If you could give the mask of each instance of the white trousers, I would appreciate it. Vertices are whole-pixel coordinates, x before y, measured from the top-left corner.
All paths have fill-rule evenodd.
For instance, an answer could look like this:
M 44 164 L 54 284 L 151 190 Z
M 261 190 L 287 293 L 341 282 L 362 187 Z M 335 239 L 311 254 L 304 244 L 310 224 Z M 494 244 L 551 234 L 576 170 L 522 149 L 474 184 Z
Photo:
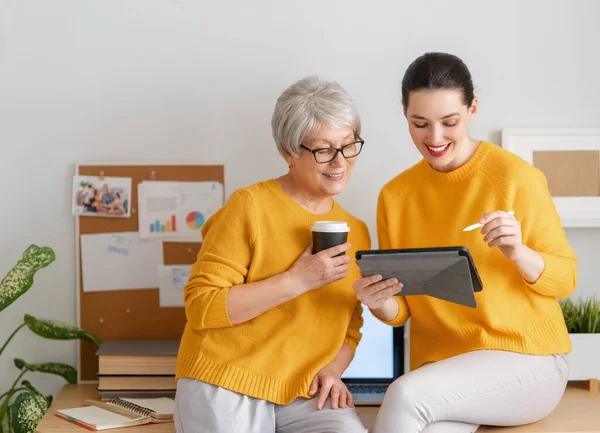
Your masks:
M 378 414 L 372 433 L 474 433 L 480 425 L 513 426 L 532 423 L 546 417 L 558 404 L 565 390 L 569 374 L 568 355 L 534 356 L 502 351 L 474 351 L 426 365 L 398 378 L 389 388 Z
M 176 395 L 176 409 L 174 418 L 176 433 L 363 433 L 367 432 L 354 408 L 349 407 L 332 410 L 329 398 L 321 411 L 316 410 L 317 397 L 310 399 L 298 398 L 288 405 L 279 405 L 233 392 L 204 382 L 188 379 L 178 379 Z

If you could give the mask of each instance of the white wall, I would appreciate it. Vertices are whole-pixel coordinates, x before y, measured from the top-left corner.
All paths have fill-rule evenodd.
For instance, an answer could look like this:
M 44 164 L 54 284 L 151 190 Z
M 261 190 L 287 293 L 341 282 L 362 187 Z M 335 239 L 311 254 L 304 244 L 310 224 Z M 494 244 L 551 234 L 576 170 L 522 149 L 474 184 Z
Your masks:
M 460 55 L 471 68 L 480 98 L 480 114 L 471 131 L 474 137 L 498 141 L 503 127 L 600 127 L 600 48 L 600 1 L 409 2 L 305 0 L 299 3 L 259 0 L 251 2 L 172 0 L 121 1 L 59 0 L 48 1 L 0 0 L 0 167 L 2 223 L 0 234 L 0 276 L 10 269 L 23 249 L 32 243 L 51 246 L 57 253 L 57 262 L 39 273 L 31 290 L 0 315 L 0 345 L 26 314 L 75 322 L 75 294 L 74 219 L 70 216 L 69 185 L 76 161 L 191 161 L 226 164 L 226 192 L 281 173 L 286 169 L 270 137 L 270 118 L 276 97 L 288 84 L 310 73 L 337 80 L 354 96 L 363 118 L 366 146 L 346 192 L 339 198 L 344 206 L 368 222 L 375 238 L 375 207 L 378 190 L 388 179 L 417 161 L 418 155 L 411 145 L 399 104 L 399 82 L 405 67 L 417 56 L 428 50 L 449 51 Z M 54 361 L 75 363 L 75 343 L 47 341 L 22 331 L 0 359 L 0 394 L 16 374 L 11 358 L 19 356 L 31 362 Z M 599 257 L 600 229 L 572 229 L 568 233 L 581 260 L 579 293 L 598 292 L 593 271 Z M 31 380 L 45 391 L 55 393 L 62 385 L 61 379 L 39 376 Z

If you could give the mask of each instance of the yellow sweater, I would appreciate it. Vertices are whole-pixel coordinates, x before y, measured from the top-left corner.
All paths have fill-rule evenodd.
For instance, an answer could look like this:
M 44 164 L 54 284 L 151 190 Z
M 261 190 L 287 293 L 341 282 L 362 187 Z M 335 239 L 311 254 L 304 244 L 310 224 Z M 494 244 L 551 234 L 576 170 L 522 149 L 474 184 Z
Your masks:
M 287 271 L 312 242 L 310 230 L 313 222 L 319 220 L 345 220 L 350 226 L 349 241 L 353 247 L 346 252 L 353 257 L 358 249 L 370 249 L 370 239 L 366 225 L 345 211 L 336 202 L 328 214 L 316 215 L 308 212 L 287 195 L 274 180 L 269 180 L 236 191 L 219 211 L 205 223 L 202 232 L 204 241 L 184 293 L 187 320 L 177 360 L 177 377 L 193 378 L 243 394 L 284 405 L 299 397 L 306 397 L 315 374 L 335 357 L 344 343 L 355 349 L 361 338 L 362 308 L 351 286 L 359 277 L 359 270 L 353 260 L 347 276 L 342 280 L 304 294 L 266 312 L 247 322 L 233 326 L 229 320 L 226 303 L 229 287 L 262 280 Z
M 542 355 L 571 352 L 570 341 L 557 298 L 567 297 L 577 285 L 576 257 L 568 242 L 542 172 L 508 151 L 488 142 L 481 142 L 473 158 L 463 166 L 449 173 L 441 173 L 432 169 L 424 159 L 386 184 L 379 195 L 377 220 L 380 249 L 455 246 L 466 246 L 470 250 L 483 283 L 483 290 L 475 294 L 478 306 L 474 309 L 425 296 L 396 297 L 400 309 L 397 317 L 388 323 L 400 327 L 410 318 L 410 358 L 411 370 L 424 364 L 478 349 L 504 350 L 527 354 Z M 523 243 L 542 255 L 546 266 L 539 279 L 531 285 L 525 281 L 513 263 L 496 247 L 488 248 L 479 229 L 463 233 L 462 228 L 478 221 L 484 213 L 497 210 L 513 210 L 521 226 Z

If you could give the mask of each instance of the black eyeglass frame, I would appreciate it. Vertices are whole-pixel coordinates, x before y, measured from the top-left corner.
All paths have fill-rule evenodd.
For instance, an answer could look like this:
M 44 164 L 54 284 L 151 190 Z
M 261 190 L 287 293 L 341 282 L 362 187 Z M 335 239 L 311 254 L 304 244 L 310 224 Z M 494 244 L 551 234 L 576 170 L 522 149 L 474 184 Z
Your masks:
M 311 149 L 302 144 L 301 143 L 299 147 L 313 154 L 316 163 L 321 164 L 326 164 L 331 162 L 335 160 L 340 152 L 345 159 L 350 159 L 358 156 L 361 152 L 364 145 L 364 140 L 360 136 L 356 135 L 357 140 L 353 142 L 343 146 L 339 148 L 331 148 L 333 147 L 323 148 Z M 335 154 L 330 160 L 321 162 L 317 160 L 317 153 L 324 150 L 331 151 L 332 149 L 335 150 Z M 360 149 L 356 154 L 351 156 L 347 156 L 344 154 L 344 150 L 360 142 Z

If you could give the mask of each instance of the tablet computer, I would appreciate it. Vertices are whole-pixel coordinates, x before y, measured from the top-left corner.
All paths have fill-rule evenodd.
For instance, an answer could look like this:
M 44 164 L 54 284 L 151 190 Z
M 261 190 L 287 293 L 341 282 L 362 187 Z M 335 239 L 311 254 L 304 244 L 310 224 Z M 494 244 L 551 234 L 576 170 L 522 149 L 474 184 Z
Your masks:
M 357 263 L 364 276 L 382 275 L 383 279 L 396 278 L 403 283 L 403 288 L 397 295 L 403 296 L 420 295 L 426 295 L 474 308 L 477 306 L 474 293 L 483 290 L 483 284 L 468 248 L 462 246 L 450 247 L 374 250 L 362 250 L 356 252 Z

